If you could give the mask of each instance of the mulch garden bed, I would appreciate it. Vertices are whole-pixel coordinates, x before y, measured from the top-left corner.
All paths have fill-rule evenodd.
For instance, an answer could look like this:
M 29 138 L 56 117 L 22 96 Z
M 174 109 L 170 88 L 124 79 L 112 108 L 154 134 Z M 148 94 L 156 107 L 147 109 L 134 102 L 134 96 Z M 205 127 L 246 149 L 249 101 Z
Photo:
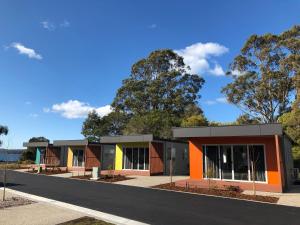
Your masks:
M 68 171 L 64 170 L 58 170 L 46 169 L 48 170 L 44 170 L 40 171 L 39 175 L 40 174 L 49 175 L 61 174 L 68 173 Z M 29 170 L 26 172 L 33 173 L 37 174 L 39 172 L 36 170 Z
M 128 177 L 121 175 L 114 175 L 116 176 L 108 175 L 101 175 L 98 180 L 94 180 L 97 181 L 112 182 L 125 181 L 123 180 L 135 179 L 133 178 Z M 72 178 L 87 180 L 91 180 L 89 179 L 93 176 L 89 175 L 84 175 L 80 176 L 73 176 Z
M 66 222 L 58 224 L 59 225 L 112 225 L 114 224 L 110 223 L 104 221 L 89 217 L 84 217 L 80 218 Z
M 2 209 L 10 207 L 14 207 L 19 206 L 26 205 L 34 203 L 33 201 L 26 199 L 18 197 L 12 197 L 10 198 L 9 198 L 4 201 L 1 200 L 0 203 L 0 209 Z
M 171 183 L 166 183 L 168 184 L 163 184 L 152 187 L 155 188 L 170 190 L 179 191 L 185 192 L 202 194 L 218 196 L 233 198 L 248 200 L 261 201 L 261 202 L 276 203 L 280 199 L 276 197 L 267 196 L 255 195 L 247 195 L 242 193 L 242 190 L 235 186 L 225 186 L 224 189 L 210 188 L 189 187 L 185 187 L 175 186 L 175 183 L 169 184 Z

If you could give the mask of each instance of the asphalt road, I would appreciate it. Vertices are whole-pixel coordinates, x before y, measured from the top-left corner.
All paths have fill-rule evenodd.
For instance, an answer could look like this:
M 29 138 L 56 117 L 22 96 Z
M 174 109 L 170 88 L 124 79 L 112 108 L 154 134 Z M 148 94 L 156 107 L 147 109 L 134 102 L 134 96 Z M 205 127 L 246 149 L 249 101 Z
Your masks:
M 300 208 L 280 206 L 274 205 L 235 200 L 172 192 L 142 188 L 102 183 L 98 183 L 86 181 L 38 175 L 9 171 L 7 176 L 10 188 L 21 191 L 85 207 L 120 216 L 151 224 L 176 225 L 187 225 L 191 224 L 204 225 L 300 225 Z

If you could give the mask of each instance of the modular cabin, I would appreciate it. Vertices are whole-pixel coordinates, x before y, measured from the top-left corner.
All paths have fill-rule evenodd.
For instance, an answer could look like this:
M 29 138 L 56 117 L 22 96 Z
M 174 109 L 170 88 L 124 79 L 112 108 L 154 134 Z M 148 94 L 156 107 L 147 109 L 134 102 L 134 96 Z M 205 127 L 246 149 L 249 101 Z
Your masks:
M 152 134 L 148 134 L 144 135 L 105 136 L 101 137 L 101 143 L 108 143 L 115 144 L 114 163 L 113 168 L 115 173 L 126 175 L 143 175 L 147 176 L 156 175 L 167 175 L 170 171 L 170 159 L 173 159 L 172 163 L 173 173 L 175 175 L 186 175 L 189 173 L 188 144 L 184 141 L 178 141 L 155 138 Z
M 178 128 L 173 128 L 173 136 L 180 139 L 187 140 L 189 144 L 190 172 L 190 180 L 185 181 L 192 185 L 206 186 L 208 180 L 213 181 L 214 185 L 221 187 L 225 185 L 235 185 L 246 190 L 253 190 L 253 183 L 255 183 L 256 190 L 271 192 L 282 192 L 290 186 L 293 182 L 293 161 L 291 151 L 291 140 L 283 131 L 281 124 L 260 124 L 258 125 L 224 126 L 206 127 Z
M 48 142 L 27 142 L 23 143 L 23 147 L 35 149 L 36 153 L 35 162 L 36 165 L 40 165 L 44 167 L 44 166 L 48 165 L 55 166 L 64 166 L 64 163 L 62 159 L 61 161 L 61 153 L 60 148 L 54 146 Z

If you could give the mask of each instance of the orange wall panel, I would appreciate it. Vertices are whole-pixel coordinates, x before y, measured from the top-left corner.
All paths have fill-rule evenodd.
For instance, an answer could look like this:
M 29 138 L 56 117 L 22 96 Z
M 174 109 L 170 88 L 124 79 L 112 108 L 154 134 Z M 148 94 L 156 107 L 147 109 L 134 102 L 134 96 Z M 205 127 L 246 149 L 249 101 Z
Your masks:
M 276 151 L 275 136 L 267 136 L 265 137 L 214 137 L 194 138 L 190 138 L 189 143 L 190 165 L 190 177 L 193 179 L 203 179 L 203 155 L 202 146 L 206 144 L 265 144 L 266 159 L 267 173 L 268 184 L 277 185 L 281 185 L 281 176 L 280 169 L 278 169 L 278 161 Z

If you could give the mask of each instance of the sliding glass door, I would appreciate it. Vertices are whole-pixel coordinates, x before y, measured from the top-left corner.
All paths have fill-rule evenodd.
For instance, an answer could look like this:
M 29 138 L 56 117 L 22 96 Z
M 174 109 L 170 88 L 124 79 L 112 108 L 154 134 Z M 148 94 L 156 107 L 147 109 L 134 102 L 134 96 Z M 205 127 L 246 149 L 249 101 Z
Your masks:
M 76 167 L 83 167 L 84 165 L 84 151 L 80 149 L 77 149 L 73 151 L 73 166 Z
M 232 149 L 230 145 L 226 146 L 225 144 L 224 146 L 220 146 L 221 163 L 222 179 L 232 179 L 232 173 L 233 175 L 232 168 Z
M 125 147 L 127 148 L 123 148 L 123 164 L 122 168 L 124 169 L 143 170 L 149 170 L 149 148 L 142 148 L 144 147 L 139 148 L 135 148 Z
M 248 180 L 248 163 L 247 146 L 245 145 L 235 145 L 237 146 L 233 146 L 233 150 L 234 168 L 234 179 L 237 180 Z
M 203 148 L 204 157 L 203 158 L 203 177 L 206 178 L 243 181 L 249 181 L 253 180 L 252 177 L 257 181 L 265 182 L 266 180 L 265 150 L 263 145 L 204 145 Z M 252 166 L 254 171 L 252 174 Z

